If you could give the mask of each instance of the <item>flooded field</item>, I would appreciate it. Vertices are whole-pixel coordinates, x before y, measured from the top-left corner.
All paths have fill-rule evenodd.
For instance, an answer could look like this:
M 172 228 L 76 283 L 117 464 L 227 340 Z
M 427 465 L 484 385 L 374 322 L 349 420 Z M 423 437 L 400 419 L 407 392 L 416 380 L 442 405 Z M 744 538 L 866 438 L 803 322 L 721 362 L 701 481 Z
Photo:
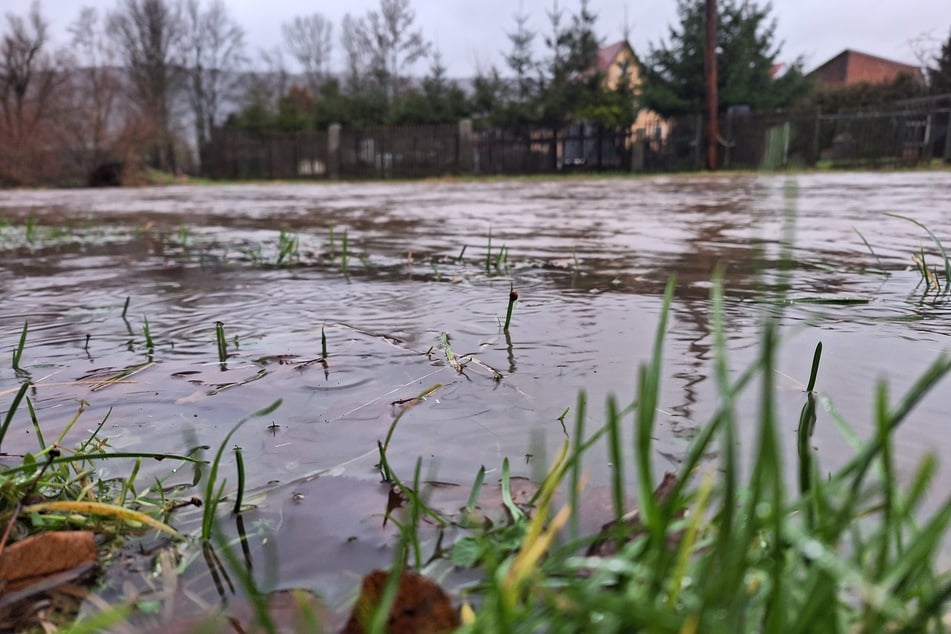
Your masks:
M 800 407 L 816 342 L 825 346 L 817 388 L 822 400 L 812 446 L 827 469 L 850 458 L 851 446 L 827 413 L 832 406 L 862 436 L 871 435 L 875 383 L 885 380 L 895 401 L 948 345 L 951 297 L 926 286 L 912 259 L 915 253 L 943 280 L 944 260 L 925 228 L 951 246 L 951 172 L 579 179 L 375 184 L 188 186 L 129 190 L 0 192 L 0 282 L 5 300 L 0 317 L 0 389 L 9 400 L 26 372 L 35 385 L 30 394 L 45 439 L 54 439 L 86 405 L 62 444 L 74 446 L 105 420 L 101 434 L 114 450 L 183 453 L 202 445 L 209 460 L 237 421 L 281 399 L 273 413 L 249 419 L 229 440 L 221 470 L 233 484 L 234 447 L 241 447 L 247 474 L 245 523 L 257 582 L 267 589 L 303 587 L 315 590 L 333 608 L 347 602 L 363 573 L 389 563 L 397 530 L 383 522 L 390 500 L 380 481 L 378 444 L 392 431 L 386 456 L 394 472 L 409 480 L 420 458 L 422 478 L 434 483 L 435 503 L 450 509 L 463 505 L 480 466 L 495 483 L 504 457 L 526 484 L 538 480 L 573 427 L 580 391 L 586 394 L 588 427 L 598 427 L 609 393 L 624 407 L 634 400 L 638 366 L 649 359 L 666 281 L 676 278 L 658 411 L 656 477 L 678 466 L 692 438 L 719 405 L 711 367 L 710 288 L 716 267 L 723 269 L 731 367 L 738 373 L 754 360 L 764 317 L 775 314 L 781 323 L 777 410 L 792 471 Z M 946 380 L 911 415 L 895 439 L 900 475 L 908 476 L 928 450 L 948 465 L 951 451 L 944 439 L 951 399 Z M 218 596 L 204 563 L 196 559 L 185 572 L 181 603 L 198 611 Z M 37 450 L 36 434 L 28 412 L 20 408 L 3 442 L 8 456 Z M 145 561 L 114 572 L 106 591 L 120 596 L 133 583 L 141 593 Z M 607 459 L 586 464 L 593 499 L 611 474 Z M 171 520 L 182 532 L 196 532 L 201 511 L 183 510 Z M 182 468 L 166 484 L 182 484 L 179 495 L 197 494 L 191 468 Z M 141 478 L 165 477 L 172 467 L 164 461 L 141 465 Z M 25 322 L 30 323 L 18 374 L 10 363 Z M 502 328 L 511 287 L 520 293 L 508 334 Z M 753 387 L 740 399 L 740 411 L 753 415 L 759 405 Z M 228 359 L 220 364 L 215 322 L 221 322 Z M 951 471 L 943 467 L 937 492 L 951 487 Z M 116 462 L 101 467 L 126 476 L 130 467 Z M 751 429 L 740 441 L 748 449 Z

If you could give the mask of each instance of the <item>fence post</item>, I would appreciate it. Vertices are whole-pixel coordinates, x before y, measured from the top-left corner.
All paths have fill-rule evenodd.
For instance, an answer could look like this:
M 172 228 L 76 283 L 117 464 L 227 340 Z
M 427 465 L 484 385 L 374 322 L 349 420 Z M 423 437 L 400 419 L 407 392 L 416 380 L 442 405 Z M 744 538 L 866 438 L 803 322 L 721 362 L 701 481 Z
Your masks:
M 813 142 L 813 155 L 812 166 L 817 165 L 820 159 L 820 142 L 821 116 L 822 112 L 821 107 L 816 107 L 815 128 Z
M 632 172 L 643 172 L 645 168 L 645 159 L 646 149 L 648 142 L 646 139 L 635 138 L 631 145 L 631 161 L 630 168 Z
M 945 139 L 943 155 L 943 161 L 946 163 L 951 163 L 951 99 L 949 99 L 949 106 L 946 113 L 947 120 L 947 124 L 945 128 Z
M 703 113 L 696 113 L 696 133 L 694 143 L 694 170 L 701 170 L 703 166 L 701 159 L 702 158 L 703 128 Z
M 458 125 L 456 155 L 457 171 L 460 173 L 474 173 L 473 134 L 473 125 L 471 119 L 466 118 L 459 121 Z
M 328 128 L 327 145 L 327 163 L 328 177 L 331 179 L 339 179 L 341 163 L 340 158 L 340 147 L 341 125 L 337 123 L 333 123 Z

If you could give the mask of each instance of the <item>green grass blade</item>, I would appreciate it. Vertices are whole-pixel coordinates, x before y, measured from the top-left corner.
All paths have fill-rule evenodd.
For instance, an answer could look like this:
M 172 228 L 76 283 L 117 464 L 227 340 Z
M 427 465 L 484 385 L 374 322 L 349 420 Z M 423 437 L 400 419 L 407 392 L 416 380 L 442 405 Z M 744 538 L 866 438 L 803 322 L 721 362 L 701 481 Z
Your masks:
M 28 329 L 28 321 L 25 321 L 17 346 L 13 353 L 12 362 L 12 369 L 16 371 L 21 371 L 20 362 L 25 345 Z
M 877 254 L 861 232 L 857 231 L 859 230 L 853 226 L 853 229 L 858 235 L 864 244 L 875 260 L 878 266 L 881 273 L 886 276 L 888 276 L 891 274 L 885 269 L 881 260 Z
M 613 396 L 609 396 L 607 406 L 608 447 L 612 478 L 611 489 L 614 508 L 614 519 L 619 522 L 625 513 L 624 472 L 621 443 L 620 418 L 616 400 Z
M 33 427 L 36 434 L 39 447 L 41 451 L 45 450 L 47 448 L 43 434 L 33 405 L 31 399 L 27 398 L 27 405 Z M 2 436 L 0 436 L 0 443 L 2 443 Z
M 507 311 L 503 329 L 504 332 L 508 333 L 514 306 L 519 297 L 518 292 L 512 287 L 510 291 L 507 308 Z
M 270 405 L 242 419 L 229 431 L 220 444 L 214 459 L 211 465 L 206 484 L 201 533 L 202 541 L 206 542 L 211 539 L 215 516 L 220 497 L 215 494 L 215 488 L 220 462 L 225 449 L 234 433 L 249 420 L 270 414 L 281 405 L 283 399 L 278 399 Z
M 502 472 L 501 493 L 504 507 L 505 507 L 514 521 L 525 520 L 525 516 L 521 509 L 515 504 L 511 495 L 511 485 L 509 463 L 508 458 L 503 459 Z
M 582 389 L 577 396 L 575 421 L 572 440 L 573 452 L 568 466 L 570 470 L 569 477 L 569 502 L 572 512 L 570 519 L 570 536 L 573 541 L 579 538 L 581 479 L 581 459 L 584 449 L 584 433 L 586 413 L 586 392 Z
M 887 212 L 885 215 L 905 220 L 914 224 L 921 228 L 930 236 L 942 255 L 944 264 L 945 278 L 945 289 L 951 287 L 951 262 L 941 242 L 935 234 L 924 224 L 910 217 L 894 213 Z
M 226 339 L 224 329 L 224 325 L 222 321 L 215 321 L 215 327 L 216 339 L 219 363 L 224 364 L 227 360 L 228 356 Z
M 486 470 L 484 464 L 479 470 L 471 488 L 466 504 L 466 508 L 471 511 L 477 506 L 479 497 L 484 481 Z
M 24 382 L 21 385 L 9 407 L 2 423 L 0 426 L 0 445 L 1 447 L 14 415 L 26 393 L 30 386 L 30 382 Z M 4 470 L 5 474 L 10 471 Z
M 638 499 L 641 516 L 653 539 L 655 544 L 660 544 L 663 539 L 664 526 L 659 515 L 658 504 L 653 494 L 652 452 L 652 440 L 658 397 L 663 356 L 663 346 L 671 304 L 675 287 L 675 281 L 672 277 L 667 284 L 655 336 L 652 356 L 649 365 L 640 369 L 637 415 L 635 437 L 635 457 L 638 470 Z
M 242 509 L 245 486 L 245 471 L 242 448 L 238 447 L 235 450 L 235 456 L 237 475 L 237 488 L 235 502 L 233 510 L 234 515 L 240 514 Z

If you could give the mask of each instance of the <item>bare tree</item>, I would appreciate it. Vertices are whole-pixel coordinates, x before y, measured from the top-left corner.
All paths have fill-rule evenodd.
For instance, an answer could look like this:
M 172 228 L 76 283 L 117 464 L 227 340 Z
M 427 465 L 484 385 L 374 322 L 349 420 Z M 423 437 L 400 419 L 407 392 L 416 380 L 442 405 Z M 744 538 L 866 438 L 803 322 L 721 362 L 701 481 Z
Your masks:
M 347 13 L 342 20 L 342 29 L 341 42 L 345 56 L 345 62 L 346 84 L 351 93 L 358 91 L 364 79 L 368 64 L 367 59 L 369 52 L 366 47 L 368 43 L 365 34 L 366 28 L 362 19 L 353 17 Z
M 920 68 L 926 69 L 932 64 L 941 43 L 939 39 L 935 34 L 933 30 L 922 32 L 906 40 L 906 44 L 914 56 Z
M 38 2 L 34 1 L 26 19 L 12 14 L 6 14 L 7 27 L 0 40 L 0 110 L 3 116 L 0 143 L 5 149 L 0 160 L 0 179 L 17 182 L 30 180 L 30 167 L 24 159 L 32 157 L 43 144 L 40 125 L 54 113 L 50 112 L 56 85 L 60 78 L 53 56 L 46 52 L 48 45 L 48 23 L 42 15 Z
M 270 49 L 259 49 L 259 57 L 262 67 L 246 75 L 243 94 L 245 108 L 253 107 L 263 111 L 272 110 L 277 104 L 280 97 L 287 93 L 289 82 L 289 77 L 285 62 L 283 53 L 280 47 L 274 47 Z
M 183 52 L 183 65 L 188 76 L 186 91 L 194 120 L 195 136 L 200 155 L 203 147 L 210 142 L 212 130 L 218 125 L 224 103 L 237 94 L 240 77 L 239 71 L 247 64 L 243 30 L 228 14 L 227 8 L 221 0 L 211 0 L 206 9 L 202 9 L 199 0 L 187 0 L 184 10 L 185 33 Z
M 410 6 L 410 0 L 380 0 L 380 7 L 378 11 L 370 11 L 365 18 L 353 22 L 354 36 L 358 47 L 368 52 L 371 68 L 385 88 L 388 97 L 392 103 L 403 78 L 403 72 L 415 62 L 427 56 L 430 50 L 430 43 L 424 38 L 421 30 L 414 29 L 415 13 Z
M 306 78 L 307 87 L 313 95 L 317 95 L 321 85 L 325 79 L 332 48 L 332 23 L 319 13 L 314 13 L 309 16 L 296 16 L 291 22 L 282 24 L 282 31 L 287 49 L 291 55 L 303 68 Z
M 111 161 L 122 162 L 126 150 L 119 141 L 133 131 L 126 128 L 129 113 L 123 109 L 124 102 L 121 98 L 122 81 L 117 69 L 111 65 L 113 54 L 105 35 L 103 22 L 95 8 L 84 7 L 77 18 L 69 27 L 72 49 L 71 68 L 65 83 L 64 98 L 68 100 L 68 106 L 60 120 L 61 136 L 66 155 L 71 158 L 74 168 L 89 178 L 96 169 Z
M 154 129 L 151 158 L 155 167 L 168 171 L 176 171 L 173 125 L 173 102 L 180 85 L 176 56 L 183 39 L 184 25 L 179 4 L 170 0 L 121 0 L 119 6 L 108 15 L 108 32 L 123 60 L 131 85 L 131 96 L 145 120 Z
M 48 40 L 48 24 L 40 13 L 38 1 L 33 1 L 27 21 L 21 16 L 6 14 L 7 30 L 2 39 L 2 75 L 0 75 L 0 107 L 2 107 L 5 126 L 15 142 L 28 131 L 28 125 L 26 107 L 29 92 L 42 64 L 41 53 Z

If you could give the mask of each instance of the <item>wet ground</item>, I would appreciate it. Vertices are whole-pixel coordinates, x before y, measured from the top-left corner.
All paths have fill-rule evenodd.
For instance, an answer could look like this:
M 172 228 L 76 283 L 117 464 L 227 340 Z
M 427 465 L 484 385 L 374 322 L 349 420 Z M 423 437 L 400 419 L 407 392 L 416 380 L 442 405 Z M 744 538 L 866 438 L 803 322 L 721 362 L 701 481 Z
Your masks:
M 388 497 L 379 482 L 377 445 L 412 398 L 431 389 L 425 399 L 406 409 L 392 436 L 387 456 L 395 472 L 409 479 L 419 458 L 425 480 L 442 483 L 438 498 L 448 511 L 463 503 L 480 465 L 496 480 L 503 458 L 510 457 L 515 475 L 537 478 L 572 428 L 578 393 L 586 390 L 589 430 L 600 425 L 608 393 L 627 405 L 635 394 L 637 369 L 650 355 L 665 283 L 676 275 L 655 441 L 657 474 L 676 467 L 692 437 L 719 404 L 711 377 L 710 288 L 715 268 L 723 266 L 731 364 L 739 372 L 755 358 L 762 319 L 778 315 L 784 343 L 778 362 L 778 410 L 793 461 L 796 427 L 815 342 L 825 344 L 817 389 L 862 436 L 871 433 L 874 385 L 884 378 L 895 400 L 947 345 L 951 297 L 927 290 L 911 258 L 917 252 L 942 276 L 945 264 L 925 229 L 888 213 L 908 215 L 951 245 L 951 172 L 911 172 L 534 180 L 376 184 L 192 186 L 120 190 L 0 192 L 0 289 L 0 390 L 10 399 L 19 382 L 9 360 L 26 320 L 30 328 L 20 364 L 37 385 L 33 400 L 44 435 L 54 437 L 74 416 L 81 400 L 88 404 L 64 444 L 80 442 L 108 415 L 102 432 L 114 449 L 180 453 L 202 444 L 215 450 L 237 421 L 281 398 L 274 413 L 248 420 L 229 441 L 243 451 L 253 512 L 245 514 L 259 583 L 268 588 L 309 587 L 338 605 L 352 592 L 360 575 L 389 561 L 396 530 L 382 525 Z M 946 381 L 915 410 L 895 439 L 900 468 L 910 474 L 926 450 L 951 460 L 945 432 L 951 404 Z M 821 410 L 813 444 L 823 464 L 832 467 L 850 456 L 849 444 Z M 11 455 L 36 449 L 33 427 L 24 409 L 15 418 L 1 448 Z M 189 593 L 213 600 L 215 592 L 196 560 Z M 607 460 L 591 454 L 592 491 L 607 481 Z M 512 285 L 520 294 L 508 336 L 500 329 Z M 220 365 L 215 324 L 222 321 L 230 357 Z M 447 360 L 443 334 L 455 354 L 471 360 L 461 373 Z M 191 510 L 178 519 L 181 528 L 195 531 L 199 514 Z M 740 403 L 752 422 L 757 405 L 754 389 Z M 143 477 L 167 474 L 169 465 L 143 465 Z M 167 483 L 191 484 L 192 472 L 185 468 Z M 944 468 L 936 492 L 949 489 L 951 472 Z M 233 474 L 233 452 L 227 451 L 222 473 Z M 102 467 L 127 476 L 128 464 Z

